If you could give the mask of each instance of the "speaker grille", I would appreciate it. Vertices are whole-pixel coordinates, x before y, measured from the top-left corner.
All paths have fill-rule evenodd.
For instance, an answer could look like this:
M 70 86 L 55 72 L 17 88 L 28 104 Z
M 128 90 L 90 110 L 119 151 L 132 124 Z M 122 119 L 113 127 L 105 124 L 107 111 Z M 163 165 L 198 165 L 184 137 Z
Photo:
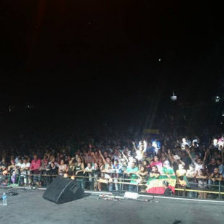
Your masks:
M 50 201 L 54 202 L 58 204 L 67 202 L 72 201 L 78 199 L 82 197 L 84 192 L 79 183 L 75 181 L 70 179 L 66 179 L 61 177 L 57 177 L 47 188 L 47 189 L 43 195 L 43 199 L 44 198 Z

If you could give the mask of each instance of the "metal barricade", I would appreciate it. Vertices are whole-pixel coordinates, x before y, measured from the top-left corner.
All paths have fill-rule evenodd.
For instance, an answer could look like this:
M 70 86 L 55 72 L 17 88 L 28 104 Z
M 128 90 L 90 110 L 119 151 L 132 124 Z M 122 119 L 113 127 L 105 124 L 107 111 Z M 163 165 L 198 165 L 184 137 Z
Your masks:
M 140 189 L 148 186 L 146 180 L 142 183 L 133 182 L 131 178 L 129 178 L 123 174 L 121 174 L 117 177 L 105 178 L 94 176 L 94 172 L 93 174 L 72 176 L 66 175 L 63 177 L 73 179 L 79 181 L 82 185 L 85 190 L 98 191 L 96 190 L 110 191 L 120 193 L 134 189 L 133 191 L 141 194 Z M 189 180 L 190 187 L 181 187 L 177 184 L 175 188 L 175 196 L 193 198 L 198 198 L 202 193 L 206 194 L 208 199 L 215 199 L 224 200 L 224 182 L 221 180 L 218 181 L 218 184 L 210 183 L 206 186 L 202 188 L 198 183 L 197 178 L 191 178 L 193 179 L 188 178 Z M 32 184 L 32 180 L 36 179 L 40 181 L 40 185 L 37 187 L 46 187 L 52 182 L 54 178 L 59 175 L 50 175 L 45 172 L 41 172 L 40 174 L 24 173 L 16 175 L 16 180 L 13 184 L 12 179 L 12 175 L 10 174 L 4 176 L 3 181 L 1 178 L 1 187 L 6 187 L 29 186 Z M 101 185 L 101 189 L 97 188 L 98 185 Z M 26 181 L 22 181 L 22 179 L 26 179 Z M 209 181 L 209 179 L 206 180 Z

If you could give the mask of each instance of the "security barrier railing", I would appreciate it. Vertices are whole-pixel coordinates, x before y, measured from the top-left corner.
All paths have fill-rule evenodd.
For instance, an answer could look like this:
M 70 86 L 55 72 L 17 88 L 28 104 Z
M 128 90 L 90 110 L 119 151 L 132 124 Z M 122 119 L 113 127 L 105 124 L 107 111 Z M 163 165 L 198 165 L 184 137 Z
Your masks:
M 70 178 L 76 180 L 80 182 L 81 186 L 87 190 L 104 191 L 119 192 L 121 193 L 127 191 L 134 191 L 142 194 L 146 193 L 145 190 L 148 186 L 146 179 L 138 183 L 138 178 L 136 179 L 129 178 L 125 175 L 120 173 L 118 177 L 113 177 L 107 178 L 99 176 L 89 175 L 71 175 L 63 174 L 64 178 Z M 216 199 L 220 199 L 224 200 L 224 181 L 220 179 L 221 180 L 216 180 L 216 184 L 212 183 L 210 179 L 206 179 L 207 183 L 205 186 L 200 186 L 200 183 L 198 183 L 199 178 L 188 178 L 188 186 L 180 186 L 180 184 L 175 184 L 175 193 L 171 195 L 176 196 L 194 198 L 199 198 L 206 199 L 204 198 Z M 47 174 L 43 173 L 37 174 L 30 174 L 23 174 L 9 175 L 11 174 L 4 175 L 0 175 L 0 186 L 3 187 L 32 186 L 41 187 L 47 187 L 58 175 Z

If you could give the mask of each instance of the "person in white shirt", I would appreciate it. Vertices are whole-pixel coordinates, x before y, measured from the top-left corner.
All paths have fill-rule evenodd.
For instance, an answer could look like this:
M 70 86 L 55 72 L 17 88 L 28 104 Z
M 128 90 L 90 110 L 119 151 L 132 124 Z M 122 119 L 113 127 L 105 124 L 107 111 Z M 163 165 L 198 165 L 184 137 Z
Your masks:
M 16 165 L 17 169 L 19 169 L 20 171 L 23 161 L 22 159 L 18 159 Z
M 20 175 L 24 180 L 24 184 L 27 185 L 29 181 L 27 181 L 31 178 L 29 178 L 30 172 L 30 163 L 27 158 L 24 158 L 23 161 L 20 166 Z
M 20 160 L 18 156 L 16 156 L 15 161 L 16 164 L 19 163 L 19 159 Z
M 189 168 L 186 173 L 186 176 L 190 178 L 195 178 L 196 177 L 196 173 L 195 168 L 193 164 L 191 164 L 190 163 Z
M 202 169 L 204 169 L 204 164 L 207 156 L 208 150 L 206 151 L 204 156 L 203 160 L 200 158 L 199 158 L 196 160 L 193 159 L 190 153 L 190 151 L 186 146 L 186 151 L 188 154 L 191 160 L 195 167 L 195 171 L 198 172 Z
M 63 176 L 64 176 L 64 175 L 67 171 L 67 164 L 64 163 L 66 162 L 62 159 L 61 158 L 60 165 L 58 167 L 58 175 Z
M 84 173 L 82 174 L 87 174 L 89 178 L 88 179 L 89 183 L 86 184 L 89 185 L 90 190 L 93 190 L 93 178 L 92 171 L 94 168 L 91 163 L 88 163 L 86 168 L 84 169 Z
M 136 148 L 135 143 L 134 141 L 133 143 L 133 148 L 134 148 L 136 153 L 136 157 L 135 157 L 138 161 L 142 161 L 144 157 L 144 153 L 146 152 L 147 146 L 147 142 L 145 141 L 141 141 L 140 140 L 138 149 Z

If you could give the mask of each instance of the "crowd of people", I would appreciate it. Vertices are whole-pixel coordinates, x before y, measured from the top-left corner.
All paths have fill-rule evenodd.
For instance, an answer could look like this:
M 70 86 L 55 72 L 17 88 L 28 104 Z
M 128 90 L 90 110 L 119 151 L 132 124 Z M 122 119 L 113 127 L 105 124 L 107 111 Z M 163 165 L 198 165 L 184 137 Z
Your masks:
M 161 193 L 170 195 L 179 193 L 174 188 L 185 189 L 191 188 L 202 190 L 196 193 L 189 192 L 189 196 L 198 197 L 204 199 L 208 197 L 206 190 L 215 191 L 223 191 L 224 169 L 224 153 L 222 141 L 224 142 L 223 138 L 218 139 L 211 142 L 210 146 L 203 145 L 198 138 L 192 140 L 185 138 L 170 141 L 169 137 L 161 139 L 152 139 L 147 137 L 136 142 L 130 140 L 126 141 L 126 145 L 120 145 L 112 141 L 106 144 L 93 142 L 81 145 L 79 149 L 73 150 L 69 147 L 64 147 L 55 149 L 47 148 L 44 150 L 38 150 L 27 153 L 17 153 L 11 154 L 3 149 L 0 155 L 0 184 L 3 185 L 17 184 L 22 186 L 27 185 L 40 187 L 49 185 L 55 177 L 59 175 L 65 178 L 71 178 L 77 180 L 83 188 L 97 191 L 101 191 L 106 189 L 110 191 L 119 191 L 124 190 L 154 193 Z

